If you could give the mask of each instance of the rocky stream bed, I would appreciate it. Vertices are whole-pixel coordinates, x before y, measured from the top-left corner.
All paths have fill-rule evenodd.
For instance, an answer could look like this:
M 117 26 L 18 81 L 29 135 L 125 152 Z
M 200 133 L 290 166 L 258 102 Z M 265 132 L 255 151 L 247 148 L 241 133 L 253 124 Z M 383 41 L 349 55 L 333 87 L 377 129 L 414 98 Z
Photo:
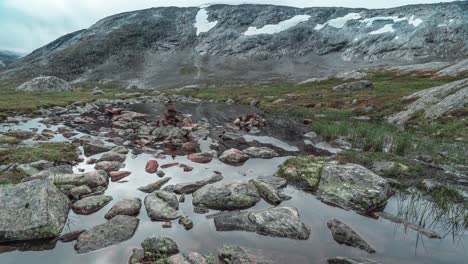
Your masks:
M 295 263 L 462 263 L 467 259 L 465 227 L 457 219 L 467 217 L 463 208 L 449 208 L 445 211 L 438 210 L 434 204 L 416 191 L 402 192 L 397 190 L 398 182 L 383 177 L 360 165 L 338 163 L 333 155 L 347 148 L 346 142 L 326 143 L 300 123 L 264 113 L 253 107 L 213 103 L 185 97 L 160 95 L 135 99 L 77 103 L 65 108 L 57 107 L 39 111 L 36 117 L 12 117 L 0 126 L 0 132 L 25 136 L 19 146 L 1 145 L 3 149 L 32 146 L 46 142 L 64 142 L 77 146 L 78 160 L 70 165 L 40 161 L 28 164 L 1 165 L 0 172 L 21 171 L 27 175 L 21 183 L 0 185 L 0 263 Z

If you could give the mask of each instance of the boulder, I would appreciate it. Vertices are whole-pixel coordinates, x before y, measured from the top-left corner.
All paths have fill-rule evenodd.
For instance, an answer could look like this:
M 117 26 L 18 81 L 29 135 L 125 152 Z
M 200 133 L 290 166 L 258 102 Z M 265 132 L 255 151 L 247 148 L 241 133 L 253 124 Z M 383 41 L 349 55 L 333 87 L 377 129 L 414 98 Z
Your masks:
M 222 180 L 223 176 L 220 174 L 216 174 L 208 178 L 203 179 L 198 181 L 186 183 L 180 183 L 175 185 L 174 188 L 174 192 L 178 194 L 189 194 L 194 192 L 204 186 L 208 184 L 211 184 Z
M 141 244 L 144 251 L 145 258 L 149 259 L 156 260 L 162 257 L 168 257 L 179 253 L 178 245 L 171 239 L 167 237 L 162 236 L 158 237 L 151 237 L 144 240 Z
M 81 174 L 68 174 L 50 175 L 49 178 L 58 186 L 69 185 L 80 186 L 85 185 L 93 189 L 97 187 L 108 187 L 108 176 L 106 172 L 102 170 L 98 170 L 92 172 Z
M 118 202 L 105 214 L 105 218 L 108 220 L 118 215 L 124 215 L 133 216 L 137 215 L 140 211 L 141 207 L 141 199 L 139 198 L 136 198 L 132 199 L 124 199 Z
M 193 221 L 191 220 L 187 217 L 181 217 L 178 222 L 187 230 L 191 230 L 189 229 L 193 228 Z
M 287 180 L 283 178 L 275 176 L 261 176 L 257 178 L 256 179 L 256 180 L 261 181 L 267 184 L 272 186 L 277 189 L 283 188 L 287 186 Z
M 97 196 L 92 196 L 84 198 L 72 204 L 71 209 L 77 214 L 88 215 L 93 213 L 99 210 L 108 204 L 113 199 L 112 196 L 100 195 L 95 195 Z
M 86 157 L 92 156 L 100 153 L 107 152 L 112 148 L 103 144 L 105 143 L 99 140 L 90 140 L 88 141 L 83 142 L 83 146 L 84 154 Z
M 97 162 L 108 161 L 124 162 L 126 159 L 126 154 L 122 154 L 115 152 L 111 152 L 113 151 L 106 153 L 101 156 L 102 157 L 98 159 Z
M 120 243 L 131 238 L 135 232 L 138 226 L 139 222 L 139 218 L 123 215 L 118 215 L 113 218 L 107 222 L 103 224 L 94 227 L 86 231 L 79 236 L 77 240 L 77 244 L 75 246 L 75 250 L 80 254 L 86 253 Z
M 218 248 L 218 257 L 221 263 L 244 264 L 269 264 L 276 263 L 276 261 L 270 259 L 266 259 L 262 256 L 256 256 L 250 253 L 249 249 L 241 247 L 234 245 L 223 245 Z
M 241 151 L 237 149 L 232 148 L 230 149 L 225 151 L 218 159 L 227 164 L 236 165 L 241 164 L 249 159 L 249 156 Z
M 250 147 L 248 148 L 243 150 L 242 152 L 248 155 L 249 157 L 254 158 L 270 159 L 279 156 L 279 154 L 273 150 L 267 147 Z
M 1 203 L 0 210 L 0 242 L 20 241 L 53 238 L 59 236 L 62 231 L 68 216 L 69 208 L 69 199 L 57 189 L 50 181 L 44 180 L 33 180 L 31 181 L 14 185 L 0 185 L 0 199 Z
M 171 126 L 162 126 L 155 129 L 151 132 L 151 135 L 155 137 L 156 140 L 160 140 L 160 141 L 168 139 L 180 139 L 185 137 L 188 133 L 180 128 L 179 127 Z
M 149 218 L 154 221 L 167 221 L 176 219 L 181 217 L 181 215 L 178 211 L 179 206 L 179 202 L 175 194 L 163 191 L 155 191 L 146 196 L 144 202 Z
M 284 237 L 292 239 L 307 240 L 310 234 L 310 229 L 300 220 L 298 210 L 292 207 L 274 207 L 264 210 L 245 212 L 233 212 L 221 214 L 215 217 L 214 220 L 215 226 L 217 231 L 230 231 L 239 230 L 251 232 L 255 232 L 261 235 L 276 237 Z
M 207 163 L 211 162 L 211 161 L 213 157 L 211 153 L 204 152 L 206 153 L 194 153 L 189 155 L 188 158 L 190 160 L 193 162 L 200 163 Z
M 16 88 L 17 91 L 34 92 L 57 92 L 72 91 L 73 89 L 67 82 L 63 80 L 56 77 L 50 76 L 46 76 L 44 77 L 38 77 L 24 83 Z
M 362 238 L 351 228 L 337 219 L 333 219 L 329 221 L 328 220 L 327 225 L 330 230 L 335 241 L 340 244 L 344 244 L 350 246 L 361 249 L 370 253 L 374 253 L 375 249 L 372 247 Z
M 323 201 L 337 205 L 343 208 L 348 208 L 363 213 L 376 209 L 384 205 L 393 194 L 393 192 L 388 181 L 362 166 L 355 164 L 340 164 L 331 162 L 322 167 L 320 182 L 318 189 L 320 197 Z
M 260 197 L 254 184 L 247 181 L 236 181 L 234 182 L 217 182 L 213 184 L 208 184 L 194 192 L 192 201 L 194 206 L 203 205 L 210 209 L 221 210 L 234 210 L 245 209 L 253 206 L 260 201 Z
M 155 160 L 149 160 L 146 165 L 145 167 L 145 171 L 149 173 L 156 173 L 158 170 L 159 165 L 157 161 Z
M 277 205 L 281 203 L 282 200 L 276 188 L 269 184 L 265 182 L 258 180 L 251 180 L 251 181 L 256 187 L 258 192 L 263 199 L 267 202 L 273 205 Z
M 285 179 L 289 182 L 296 183 L 303 185 L 305 189 L 309 189 L 314 190 L 318 187 L 320 180 L 320 174 L 323 167 L 326 162 L 326 160 L 322 158 L 318 158 L 313 156 L 297 156 L 289 159 L 282 164 L 279 169 L 277 175 Z
M 125 164 L 121 162 L 117 161 L 99 161 L 101 162 L 97 162 L 94 167 L 97 170 L 102 170 L 108 172 L 114 171 L 118 171 L 120 169 L 125 167 Z
M 146 193 L 151 193 L 155 191 L 160 189 L 164 184 L 171 180 L 171 177 L 166 177 L 162 179 L 155 182 L 142 187 L 139 187 L 138 190 L 139 190 Z
M 362 90 L 369 89 L 373 89 L 374 87 L 373 83 L 370 82 L 366 80 L 362 80 L 360 81 L 346 83 L 333 87 L 332 90 L 336 92 L 349 92 Z

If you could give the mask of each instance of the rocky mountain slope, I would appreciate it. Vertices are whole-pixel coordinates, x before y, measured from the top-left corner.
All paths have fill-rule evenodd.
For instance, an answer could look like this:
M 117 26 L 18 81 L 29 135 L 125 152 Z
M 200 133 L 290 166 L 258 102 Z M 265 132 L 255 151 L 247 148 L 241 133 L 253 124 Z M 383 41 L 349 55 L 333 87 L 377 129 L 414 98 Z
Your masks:
M 103 19 L 87 29 L 68 34 L 26 56 L 1 75 L 1 79 L 28 79 L 42 75 L 52 75 L 71 81 L 94 80 L 123 80 L 139 86 L 148 86 L 189 83 L 196 81 L 215 80 L 261 80 L 279 78 L 297 79 L 318 76 L 331 71 L 339 71 L 345 68 L 365 67 L 377 65 L 396 65 L 421 63 L 431 61 L 454 61 L 468 57 L 468 1 L 431 5 L 418 5 L 376 10 L 340 8 L 300 8 L 266 5 L 215 5 L 204 8 L 179 8 L 173 7 L 149 9 L 119 14 Z
M 6 67 L 7 66 L 13 63 L 19 59 L 20 57 L 20 55 L 16 53 L 8 51 L 4 51 L 0 50 L 0 68 Z

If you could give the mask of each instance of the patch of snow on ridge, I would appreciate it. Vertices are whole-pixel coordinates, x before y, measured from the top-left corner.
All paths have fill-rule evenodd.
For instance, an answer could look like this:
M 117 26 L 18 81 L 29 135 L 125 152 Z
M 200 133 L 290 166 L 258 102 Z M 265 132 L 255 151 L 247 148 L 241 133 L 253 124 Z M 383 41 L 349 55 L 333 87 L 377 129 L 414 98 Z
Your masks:
M 386 25 L 379 29 L 371 32 L 368 34 L 373 35 L 388 33 L 392 33 L 396 31 L 393 28 L 393 24 L 386 24 Z
M 413 27 L 418 27 L 422 22 L 423 24 L 423 20 L 421 19 L 417 19 L 413 18 L 416 16 L 412 15 L 410 19 L 408 20 L 408 24 L 415 26 Z
M 273 34 L 281 32 L 286 30 L 297 25 L 302 22 L 309 20 L 310 16 L 308 15 L 297 15 L 287 20 L 281 21 L 280 23 L 276 24 L 272 24 L 266 25 L 262 28 L 250 27 L 247 30 L 247 31 L 243 34 L 248 36 L 262 34 Z
M 209 22 L 208 19 L 208 13 L 206 9 L 203 8 L 199 10 L 196 16 L 196 21 L 194 24 L 194 26 L 197 30 L 197 36 L 198 36 L 202 33 L 207 32 L 213 28 L 217 25 L 218 21 Z
M 315 28 L 315 30 L 319 30 L 323 28 L 327 25 L 328 25 L 335 28 L 343 28 L 349 20 L 356 20 L 361 18 L 361 15 L 358 13 L 350 13 L 342 17 L 340 17 L 333 19 L 330 20 L 324 24 L 317 24 Z
M 365 23 L 366 25 L 366 27 L 368 27 L 372 26 L 375 21 L 380 21 L 391 20 L 395 23 L 402 21 L 408 20 L 407 19 L 406 17 L 400 18 L 397 16 L 388 16 L 386 17 L 375 17 L 367 18 L 360 20 L 361 23 Z

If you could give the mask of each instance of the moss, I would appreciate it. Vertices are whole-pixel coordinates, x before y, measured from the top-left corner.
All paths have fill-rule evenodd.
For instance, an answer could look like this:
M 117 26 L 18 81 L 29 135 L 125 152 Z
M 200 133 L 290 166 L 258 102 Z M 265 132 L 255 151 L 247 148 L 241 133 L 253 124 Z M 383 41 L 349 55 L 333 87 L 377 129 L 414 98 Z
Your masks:
M 279 176 L 291 182 L 302 183 L 306 183 L 308 188 L 312 189 L 316 189 L 319 184 L 321 171 L 324 165 L 328 160 L 325 158 L 320 158 L 312 156 L 299 156 L 297 157 L 291 158 L 284 162 L 280 167 L 278 173 Z
M 14 145 L 19 143 L 21 141 L 15 137 L 10 136 L 0 135 L 0 144 L 7 144 Z
M 78 159 L 78 155 L 74 146 L 68 143 L 46 143 L 30 147 L 23 147 L 19 148 L 9 149 L 0 150 L 0 165 L 11 164 L 17 163 L 22 164 L 29 163 L 41 160 L 45 160 L 53 162 L 59 164 L 72 164 Z

